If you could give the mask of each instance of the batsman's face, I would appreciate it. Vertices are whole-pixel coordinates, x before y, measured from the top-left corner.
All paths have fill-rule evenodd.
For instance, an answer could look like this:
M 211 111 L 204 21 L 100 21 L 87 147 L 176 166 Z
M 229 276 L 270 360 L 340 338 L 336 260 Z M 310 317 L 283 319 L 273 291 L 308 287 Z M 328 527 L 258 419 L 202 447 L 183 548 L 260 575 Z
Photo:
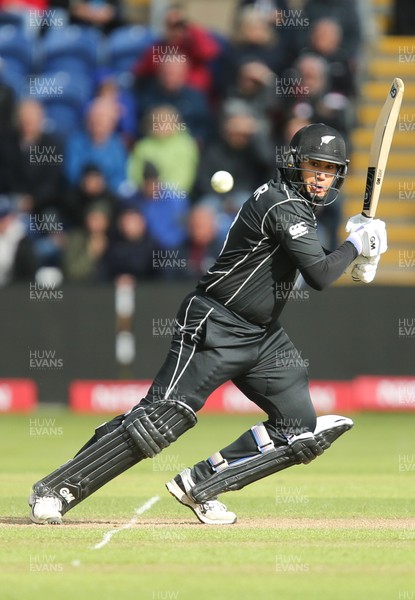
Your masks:
M 327 193 L 337 173 L 338 165 L 334 163 L 312 159 L 307 159 L 309 160 L 301 162 L 302 176 L 306 191 L 312 196 L 323 199 Z

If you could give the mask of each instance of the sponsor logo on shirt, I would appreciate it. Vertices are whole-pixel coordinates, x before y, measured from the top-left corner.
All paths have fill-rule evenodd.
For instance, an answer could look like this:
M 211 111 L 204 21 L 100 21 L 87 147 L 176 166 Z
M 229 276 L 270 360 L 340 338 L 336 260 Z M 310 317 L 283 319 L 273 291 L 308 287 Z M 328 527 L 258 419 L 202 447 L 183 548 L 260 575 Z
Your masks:
M 305 222 L 299 222 L 290 226 L 289 230 L 290 236 L 291 234 L 292 239 L 296 239 L 308 233 L 308 227 Z

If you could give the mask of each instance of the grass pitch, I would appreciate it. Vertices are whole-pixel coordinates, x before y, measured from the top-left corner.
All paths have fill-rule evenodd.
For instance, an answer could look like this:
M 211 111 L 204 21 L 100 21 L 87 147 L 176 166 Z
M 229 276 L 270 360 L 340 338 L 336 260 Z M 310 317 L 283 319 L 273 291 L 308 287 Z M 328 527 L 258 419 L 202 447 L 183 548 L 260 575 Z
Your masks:
M 103 419 L 74 415 L 64 411 L 43 410 L 31 416 L 3 415 L 0 422 L 0 437 L 3 449 L 0 471 L 0 600 L 35 600 L 46 597 L 66 600 L 107 599 L 161 600 L 278 598 L 282 600 L 301 599 L 411 600 L 415 598 L 415 415 L 354 415 L 355 427 L 341 438 L 325 454 L 310 465 L 294 467 L 252 485 L 239 492 L 222 496 L 229 508 L 238 513 L 239 521 L 235 526 L 205 526 L 169 495 L 163 484 L 179 470 L 214 452 L 253 424 L 255 417 L 201 415 L 197 426 L 155 459 L 146 461 L 117 478 L 71 512 L 62 526 L 36 526 L 28 522 L 26 500 L 31 484 L 71 457 Z M 136 514 L 151 498 L 154 504 L 140 516 Z M 105 535 L 117 531 L 104 546 Z

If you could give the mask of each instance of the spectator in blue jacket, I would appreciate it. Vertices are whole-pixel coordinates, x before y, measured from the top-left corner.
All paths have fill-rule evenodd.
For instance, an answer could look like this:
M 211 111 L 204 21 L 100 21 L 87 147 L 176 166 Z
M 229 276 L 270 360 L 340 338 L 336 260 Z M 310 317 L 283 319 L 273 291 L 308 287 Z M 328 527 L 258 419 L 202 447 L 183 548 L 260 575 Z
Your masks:
M 190 133 L 194 137 L 200 142 L 205 142 L 212 129 L 212 117 L 206 96 L 203 92 L 187 85 L 189 66 L 186 56 L 174 54 L 171 61 L 160 63 L 157 74 L 144 88 L 142 83 L 137 93 L 139 100 L 141 117 L 160 104 L 170 105 L 177 109 Z
M 96 80 L 95 97 L 105 97 L 116 102 L 120 111 L 117 129 L 121 134 L 125 146 L 129 149 L 133 144 L 138 134 L 137 111 L 137 101 L 130 89 L 120 85 L 119 80 L 115 72 L 108 68 L 102 68 L 96 74 Z
M 92 163 L 96 165 L 104 175 L 109 188 L 113 192 L 117 194 L 120 186 L 126 178 L 127 153 L 120 134 L 116 132 L 120 115 L 119 107 L 114 100 L 104 97 L 98 97 L 90 105 L 86 118 L 86 126 L 84 131 L 76 133 L 69 137 L 65 162 L 66 174 L 71 185 L 78 186 L 84 169 L 86 165 Z
M 103 257 L 102 265 L 107 280 L 113 280 L 122 275 L 129 275 L 138 280 L 154 278 L 159 274 L 153 267 L 155 257 L 158 250 L 157 244 L 148 231 L 145 218 L 135 207 L 126 205 L 121 211 L 117 219 L 117 226 L 115 235 Z
M 128 199 L 128 205 L 137 209 L 143 216 L 147 223 L 148 232 L 157 243 L 162 250 L 175 248 L 184 242 L 186 235 L 186 225 L 189 208 L 189 200 L 186 193 L 160 181 L 158 169 L 150 162 L 146 162 L 143 171 L 143 183 Z

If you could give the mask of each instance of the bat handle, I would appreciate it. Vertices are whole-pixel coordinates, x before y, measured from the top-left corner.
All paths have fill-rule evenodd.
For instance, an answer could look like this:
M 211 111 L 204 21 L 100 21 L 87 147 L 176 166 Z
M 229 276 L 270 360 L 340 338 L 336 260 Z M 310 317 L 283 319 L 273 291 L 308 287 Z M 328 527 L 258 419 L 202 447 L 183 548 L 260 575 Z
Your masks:
M 364 216 L 366 219 L 370 220 L 368 219 L 373 219 L 374 217 L 375 216 L 371 216 L 366 213 L 367 212 L 363 210 L 361 213 L 363 217 Z

